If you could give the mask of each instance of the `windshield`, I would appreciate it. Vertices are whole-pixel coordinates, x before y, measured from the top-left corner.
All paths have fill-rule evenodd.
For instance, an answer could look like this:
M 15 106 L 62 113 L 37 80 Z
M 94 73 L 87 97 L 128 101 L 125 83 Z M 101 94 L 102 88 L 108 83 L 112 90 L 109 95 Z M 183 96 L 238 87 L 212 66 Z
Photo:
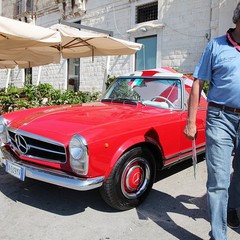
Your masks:
M 183 108 L 183 104 L 182 81 L 179 79 L 170 79 L 148 78 L 134 78 L 119 78 L 115 80 L 102 99 L 102 101 L 131 101 L 140 102 L 143 104 L 163 108 L 168 108 L 179 109 Z

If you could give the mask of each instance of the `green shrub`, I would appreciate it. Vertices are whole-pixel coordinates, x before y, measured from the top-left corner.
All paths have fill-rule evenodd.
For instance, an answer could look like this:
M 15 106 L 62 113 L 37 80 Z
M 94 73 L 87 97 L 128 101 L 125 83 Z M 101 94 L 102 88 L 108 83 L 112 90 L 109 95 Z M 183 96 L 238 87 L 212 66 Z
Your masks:
M 112 76 L 108 75 L 107 82 L 106 80 L 105 85 L 106 89 L 108 89 L 111 84 L 117 77 L 116 76 Z
M 39 84 L 38 86 L 27 84 L 21 89 L 16 87 L 10 86 L 5 92 L 5 89 L 0 89 L 0 114 L 22 109 L 33 108 L 41 106 L 45 106 L 65 104 L 75 104 L 88 102 L 97 100 L 101 94 L 98 92 L 91 93 L 89 92 L 75 92 L 71 90 L 60 91 L 55 89 L 49 84 Z

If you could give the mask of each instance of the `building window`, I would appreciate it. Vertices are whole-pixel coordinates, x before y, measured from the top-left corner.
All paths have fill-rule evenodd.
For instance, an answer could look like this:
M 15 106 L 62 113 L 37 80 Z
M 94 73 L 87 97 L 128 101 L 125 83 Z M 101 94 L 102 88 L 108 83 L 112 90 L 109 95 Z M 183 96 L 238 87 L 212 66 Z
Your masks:
M 29 12 L 33 11 L 34 1 L 35 0 L 27 0 L 26 5 L 26 11 Z
M 137 5 L 136 12 L 136 23 L 140 23 L 154 20 L 158 19 L 158 1 L 154 2 L 138 6 Z
M 156 68 L 157 47 L 157 36 L 148 36 L 150 37 L 137 38 L 135 42 L 143 44 L 143 48 L 139 51 L 136 54 L 136 70 L 139 70 Z
M 68 79 L 67 88 L 68 90 L 79 91 L 80 83 L 80 60 L 79 58 L 75 58 L 73 59 L 68 59 Z M 75 24 L 81 24 L 81 21 L 76 21 Z
M 17 16 L 23 14 L 27 12 L 32 12 L 34 7 L 34 0 L 20 0 L 16 1 L 16 2 L 14 6 L 14 16 Z
M 24 84 L 29 85 L 33 84 L 32 83 L 32 68 L 26 68 L 24 69 L 25 75 L 25 77 Z
M 67 89 L 69 90 L 78 91 L 80 86 L 80 59 L 78 58 L 74 59 L 68 59 L 68 82 Z
M 18 0 L 20 1 L 17 1 L 14 7 L 14 14 L 15 16 L 21 14 L 23 11 L 23 5 L 22 0 Z

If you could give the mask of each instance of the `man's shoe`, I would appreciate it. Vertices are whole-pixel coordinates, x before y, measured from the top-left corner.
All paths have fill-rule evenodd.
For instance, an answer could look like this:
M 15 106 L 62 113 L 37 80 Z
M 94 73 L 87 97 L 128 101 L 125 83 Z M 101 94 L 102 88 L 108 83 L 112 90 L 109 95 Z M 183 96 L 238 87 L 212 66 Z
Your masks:
M 237 210 L 235 209 L 228 209 L 227 212 L 227 223 L 229 227 L 234 229 L 239 227 L 240 225 L 239 219 L 238 217 Z

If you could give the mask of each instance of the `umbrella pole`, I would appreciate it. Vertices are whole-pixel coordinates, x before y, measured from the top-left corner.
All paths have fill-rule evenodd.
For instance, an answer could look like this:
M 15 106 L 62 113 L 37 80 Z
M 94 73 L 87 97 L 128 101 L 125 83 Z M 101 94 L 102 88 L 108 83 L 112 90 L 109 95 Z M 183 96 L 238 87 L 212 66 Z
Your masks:
M 8 69 L 7 75 L 7 79 L 5 88 L 5 92 L 7 92 L 8 87 L 10 79 L 10 77 L 11 69 Z
M 38 76 L 36 85 L 38 86 L 39 85 L 41 76 L 42 66 L 39 66 L 38 72 Z
M 110 62 L 110 56 L 107 56 L 106 62 L 106 66 L 104 74 L 104 77 L 102 89 L 102 93 L 104 93 L 106 90 L 106 83 L 108 79 L 109 70 Z
M 92 47 L 92 64 L 94 61 L 94 47 Z

